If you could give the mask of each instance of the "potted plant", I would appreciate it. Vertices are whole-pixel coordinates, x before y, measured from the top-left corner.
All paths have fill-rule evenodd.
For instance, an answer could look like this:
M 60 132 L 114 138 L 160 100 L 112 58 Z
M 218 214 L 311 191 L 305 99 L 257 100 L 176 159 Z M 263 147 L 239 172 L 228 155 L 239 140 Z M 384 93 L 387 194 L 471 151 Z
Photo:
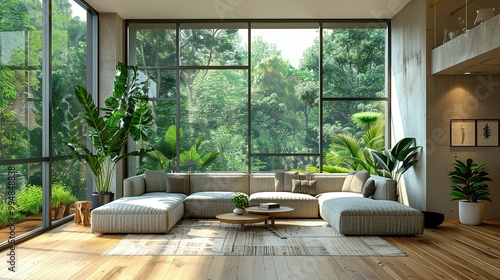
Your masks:
M 147 132 L 152 126 L 154 122 L 151 105 L 148 101 L 147 88 L 148 81 L 140 81 L 138 73 L 138 68 L 134 66 L 127 66 L 122 63 L 117 63 L 113 94 L 105 101 L 105 108 L 99 109 L 94 102 L 92 96 L 82 86 L 75 86 L 75 94 L 84 111 L 84 119 L 88 127 L 88 136 L 93 146 L 92 150 L 86 147 L 86 138 L 78 139 L 73 135 L 68 143 L 73 158 L 83 163 L 91 174 L 95 188 L 94 195 L 99 196 L 99 205 L 112 200 L 111 185 L 117 162 L 126 157 L 146 153 L 152 150 L 143 147 L 144 141 L 148 140 Z M 129 138 L 141 144 L 140 150 L 123 153 Z
M 454 198 L 451 200 L 459 200 L 459 219 L 462 224 L 471 225 L 478 225 L 482 223 L 484 212 L 484 201 L 492 201 L 490 197 L 490 191 L 488 185 L 483 182 L 488 181 L 492 181 L 486 169 L 485 164 L 480 165 L 469 158 L 465 163 L 457 159 L 455 161 L 454 165 L 454 170 L 448 173 L 452 184 L 450 193 Z
M 416 146 L 416 138 L 402 138 L 391 150 L 385 150 L 381 152 L 373 150 L 370 151 L 377 164 L 377 167 L 381 174 L 380 175 L 396 180 L 398 182 L 403 174 L 412 167 L 419 161 L 415 159 L 421 146 Z
M 243 207 L 248 206 L 249 200 L 248 201 L 248 197 L 246 194 L 239 192 L 235 192 L 233 196 L 232 201 L 236 208 L 233 211 L 233 213 L 240 215 L 245 213 L 246 211 Z
M 70 214 L 70 206 L 78 200 L 72 193 L 69 187 L 60 182 L 57 182 L 52 185 L 52 208 L 55 209 L 55 213 L 54 218 L 59 219 Z

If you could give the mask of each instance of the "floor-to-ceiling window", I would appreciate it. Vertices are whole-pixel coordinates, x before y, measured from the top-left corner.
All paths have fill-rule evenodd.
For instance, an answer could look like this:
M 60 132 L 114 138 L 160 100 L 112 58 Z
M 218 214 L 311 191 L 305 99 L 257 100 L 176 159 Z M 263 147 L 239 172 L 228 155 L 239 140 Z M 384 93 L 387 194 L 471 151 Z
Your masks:
M 295 169 L 305 172 L 342 172 L 359 169 L 370 160 L 353 148 L 384 149 L 388 102 L 386 66 L 387 22 L 376 23 L 347 21 L 269 21 L 202 22 L 179 21 L 148 23 L 137 21 L 128 21 L 128 63 L 139 67 L 145 78 L 150 78 L 150 97 L 154 104 L 157 121 L 155 131 L 150 143 L 157 150 L 140 158 L 131 159 L 132 173 L 151 169 L 182 172 L 237 171 L 251 172 Z
M 89 42 L 94 43 L 89 27 L 96 24 L 96 17 L 74 1 L 33 1 L 22 0 L 18 1 L 3 1 L 0 10 L 0 112 L 0 242 L 3 246 L 13 239 L 25 236 L 37 230 L 49 227 L 56 221 L 69 213 L 69 208 L 58 215 L 56 206 L 68 205 L 75 200 L 86 200 L 85 170 L 79 165 L 72 165 L 67 156 L 69 151 L 65 144 L 68 136 L 84 129 L 74 118 L 79 112 L 74 97 L 73 86 L 77 84 L 87 87 L 95 82 L 88 70 L 89 53 Z

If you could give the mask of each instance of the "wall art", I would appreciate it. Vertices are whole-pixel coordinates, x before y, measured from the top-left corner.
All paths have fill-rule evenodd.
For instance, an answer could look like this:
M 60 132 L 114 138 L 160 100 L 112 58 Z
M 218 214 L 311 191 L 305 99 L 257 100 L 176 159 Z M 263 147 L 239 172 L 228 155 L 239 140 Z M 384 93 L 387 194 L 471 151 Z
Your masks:
M 473 119 L 452 119 L 450 123 L 450 146 L 456 146 L 467 147 L 476 146 L 476 121 Z
M 476 138 L 477 138 L 476 142 L 477 146 L 499 146 L 499 120 L 491 119 L 480 119 L 476 121 Z

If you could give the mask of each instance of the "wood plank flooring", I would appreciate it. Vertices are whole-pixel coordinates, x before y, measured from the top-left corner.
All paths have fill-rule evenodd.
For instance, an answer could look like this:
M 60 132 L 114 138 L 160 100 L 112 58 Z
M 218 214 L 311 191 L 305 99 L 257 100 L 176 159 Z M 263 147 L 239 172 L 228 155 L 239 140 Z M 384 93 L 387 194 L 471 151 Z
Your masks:
M 112 256 L 100 256 L 117 242 L 126 235 L 99 235 L 91 233 L 89 228 L 70 222 L 16 246 L 16 272 L 9 271 L 7 251 L 0 252 L 0 279 L 169 279 L 180 279 L 184 280 L 197 279 L 348 279 L 500 279 L 500 220 L 489 220 L 480 226 L 463 226 L 456 220 L 446 220 L 444 224 L 435 229 L 426 229 L 423 235 L 412 237 L 383 237 L 388 241 L 406 253 L 407 257 L 391 257 L 367 256 L 363 257 L 341 256 L 316 256 L 312 257 L 292 256 L 240 256 L 235 257 L 213 256 L 132 256 L 128 257 Z

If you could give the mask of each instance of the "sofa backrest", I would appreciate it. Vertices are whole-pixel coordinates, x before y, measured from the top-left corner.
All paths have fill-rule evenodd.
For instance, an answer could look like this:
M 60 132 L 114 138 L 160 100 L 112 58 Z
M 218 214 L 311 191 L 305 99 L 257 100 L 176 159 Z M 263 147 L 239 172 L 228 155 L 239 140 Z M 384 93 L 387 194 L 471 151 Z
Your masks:
M 189 175 L 189 179 L 190 193 L 193 193 L 207 191 L 227 191 L 249 193 L 249 175 L 245 173 L 193 173 Z
M 274 192 L 275 190 L 275 174 L 273 173 L 253 173 L 249 175 L 250 177 L 250 193 L 248 194 L 251 194 L 259 192 Z
M 348 174 L 346 173 L 314 173 L 310 175 L 310 180 L 316 180 L 316 192 L 318 193 L 337 192 L 341 192 L 344 181 Z

